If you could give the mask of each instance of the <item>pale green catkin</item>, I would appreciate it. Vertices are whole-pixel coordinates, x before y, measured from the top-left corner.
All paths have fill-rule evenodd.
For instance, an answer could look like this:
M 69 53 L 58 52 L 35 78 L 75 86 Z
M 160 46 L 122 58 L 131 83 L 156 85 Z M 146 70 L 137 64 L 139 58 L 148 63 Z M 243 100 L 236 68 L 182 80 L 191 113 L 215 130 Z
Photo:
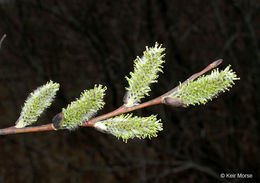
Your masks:
M 87 90 L 86 90 L 81 94 L 80 98 L 68 105 L 66 109 L 63 108 L 62 110 L 64 117 L 64 118 L 60 125 L 60 128 L 67 129 L 71 130 L 76 128 L 86 121 L 93 117 L 99 109 L 103 108 L 104 104 L 104 103 L 103 99 L 105 94 L 106 88 L 101 85 L 95 85 L 93 89 Z
M 98 129 L 99 130 L 109 133 L 117 137 L 118 138 L 122 138 L 124 142 L 127 142 L 127 140 L 136 137 L 140 139 L 143 139 L 147 137 L 151 138 L 152 137 L 156 137 L 158 132 L 163 130 L 162 125 L 158 119 L 157 121 L 156 115 L 152 115 L 148 117 L 138 117 L 136 116 L 132 117 L 132 114 L 123 115 L 125 114 L 119 116 L 95 123 L 94 127 Z
M 228 67 L 227 67 L 223 70 L 219 72 L 218 68 L 214 70 L 208 75 L 199 77 L 199 78 L 194 81 L 188 82 L 189 83 L 182 85 L 180 82 L 180 85 L 178 89 L 173 93 L 168 96 L 168 97 L 177 98 L 181 99 L 186 106 L 193 105 L 205 104 L 207 102 L 213 98 L 218 96 L 221 92 L 224 92 L 230 88 L 235 84 L 233 80 L 240 80 L 237 77 L 236 73 L 231 70 L 229 65 Z
M 165 54 L 162 53 L 166 50 L 163 48 L 157 43 L 156 42 L 155 46 L 150 48 L 146 47 L 146 51 L 143 52 L 143 54 L 142 58 L 138 57 L 136 59 L 134 62 L 134 71 L 130 73 L 130 78 L 126 77 L 127 80 L 129 85 L 126 89 L 127 91 L 127 97 L 124 102 L 125 102 L 125 106 L 130 107 L 136 105 L 140 102 L 143 97 L 150 95 L 148 94 L 151 90 L 149 85 L 157 82 L 158 74 L 158 73 L 163 71 L 162 70 L 163 66 L 161 65 L 165 62 L 163 59 Z
M 23 107 L 19 118 L 16 123 L 16 128 L 22 128 L 31 124 L 37 121 L 38 117 L 42 114 L 45 109 L 50 106 L 56 94 L 56 93 L 59 89 L 59 84 L 51 81 L 49 81 L 49 82 L 42 86 L 36 89 L 35 91 L 31 93 L 25 102 Z

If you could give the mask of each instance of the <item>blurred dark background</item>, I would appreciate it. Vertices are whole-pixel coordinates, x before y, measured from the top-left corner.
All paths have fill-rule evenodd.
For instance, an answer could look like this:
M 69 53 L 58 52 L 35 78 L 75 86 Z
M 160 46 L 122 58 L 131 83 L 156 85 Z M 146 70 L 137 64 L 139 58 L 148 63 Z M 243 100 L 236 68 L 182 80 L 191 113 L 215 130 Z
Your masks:
M 0 129 L 13 125 L 19 116 L 22 105 L 30 92 L 50 79 L 61 84 L 61 88 L 55 101 L 40 119 L 38 124 L 49 123 L 54 115 L 79 95 L 82 90 L 92 88 L 96 83 L 108 86 L 105 109 L 98 114 L 109 112 L 121 105 L 127 84 L 125 78 L 133 68 L 133 60 L 144 51 L 145 46 L 153 46 L 156 41 L 163 45 L 166 49 L 164 73 L 160 75 L 158 83 L 153 85 L 151 95 L 147 100 L 163 94 L 206 66 L 216 59 L 223 58 L 222 69 L 230 64 L 241 79 L 232 89 L 205 105 L 193 107 L 175 109 L 165 106 L 154 106 L 135 112 L 136 115 L 145 116 L 157 113 L 164 123 L 164 130 L 155 138 L 144 140 L 129 140 L 127 144 L 113 137 L 89 128 L 81 128 L 73 132 L 61 131 L 14 135 L 0 136 L 0 183 L 26 182 L 51 183 L 86 182 L 163 182 L 218 182 L 226 180 L 220 178 L 219 173 L 246 173 L 253 174 L 254 179 L 228 179 L 229 182 L 259 182 L 259 148 L 260 56 L 260 2 L 256 0 L 238 0 L 216 1 L 195 0 L 191 1 L 149 0 L 131 0 L 115 1 L 93 0 L 36 1 L 20 0 L 0 0 L 0 35 L 7 34 L 0 51 Z

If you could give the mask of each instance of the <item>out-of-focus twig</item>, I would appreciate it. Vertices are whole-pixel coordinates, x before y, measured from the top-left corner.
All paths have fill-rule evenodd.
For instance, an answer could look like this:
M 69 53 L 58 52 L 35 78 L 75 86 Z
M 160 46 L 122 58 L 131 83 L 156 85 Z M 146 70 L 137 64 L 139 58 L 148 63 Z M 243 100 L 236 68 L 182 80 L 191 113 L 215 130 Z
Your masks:
M 4 34 L 0 40 L 0 49 L 2 44 L 2 43 L 6 37 L 6 34 Z

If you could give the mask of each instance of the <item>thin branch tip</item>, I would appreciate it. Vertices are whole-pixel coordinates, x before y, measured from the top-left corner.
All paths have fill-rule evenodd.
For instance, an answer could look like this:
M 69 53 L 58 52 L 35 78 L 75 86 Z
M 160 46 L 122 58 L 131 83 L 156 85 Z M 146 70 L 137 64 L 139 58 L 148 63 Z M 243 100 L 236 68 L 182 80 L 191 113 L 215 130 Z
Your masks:
M 223 59 L 219 59 L 215 61 L 211 64 L 209 65 L 213 68 L 214 68 L 220 65 L 223 61 Z

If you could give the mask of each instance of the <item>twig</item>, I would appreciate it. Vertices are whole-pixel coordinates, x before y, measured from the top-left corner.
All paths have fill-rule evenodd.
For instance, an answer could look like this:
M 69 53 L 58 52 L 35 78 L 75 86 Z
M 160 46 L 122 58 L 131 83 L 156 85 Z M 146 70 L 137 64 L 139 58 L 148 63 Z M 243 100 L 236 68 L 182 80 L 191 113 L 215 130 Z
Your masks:
M 110 118 L 115 116 L 133 111 L 147 107 L 163 103 L 164 97 L 178 89 L 179 86 L 178 86 L 166 93 L 156 98 L 138 105 L 131 107 L 127 107 L 124 105 L 113 111 L 103 115 L 93 118 L 88 121 L 85 122 L 80 126 L 85 127 L 93 127 L 96 122 Z M 0 129 L 0 135 L 16 134 L 21 133 L 44 132 L 42 131 L 52 131 L 56 130 L 53 125 L 52 123 L 48 124 L 39 126 L 31 127 L 20 128 L 16 128 L 13 126 L 8 128 Z M 201 71 L 193 75 L 185 81 L 181 84 L 183 85 L 186 84 L 191 81 L 192 81 L 210 70 L 211 70 L 221 64 L 223 60 L 221 59 L 215 61 L 209 65 Z M 176 106 L 171 106 L 174 107 L 179 107 L 178 103 L 176 103 Z
M 11 134 L 26 133 L 38 132 L 47 131 L 51 131 L 55 130 L 52 123 L 48 124 L 39 126 L 31 127 L 19 128 L 15 128 L 14 126 L 2 129 L 0 129 L 0 135 L 7 135 Z
M 2 44 L 2 43 L 6 37 L 6 34 L 4 34 L 0 40 L 0 49 Z

